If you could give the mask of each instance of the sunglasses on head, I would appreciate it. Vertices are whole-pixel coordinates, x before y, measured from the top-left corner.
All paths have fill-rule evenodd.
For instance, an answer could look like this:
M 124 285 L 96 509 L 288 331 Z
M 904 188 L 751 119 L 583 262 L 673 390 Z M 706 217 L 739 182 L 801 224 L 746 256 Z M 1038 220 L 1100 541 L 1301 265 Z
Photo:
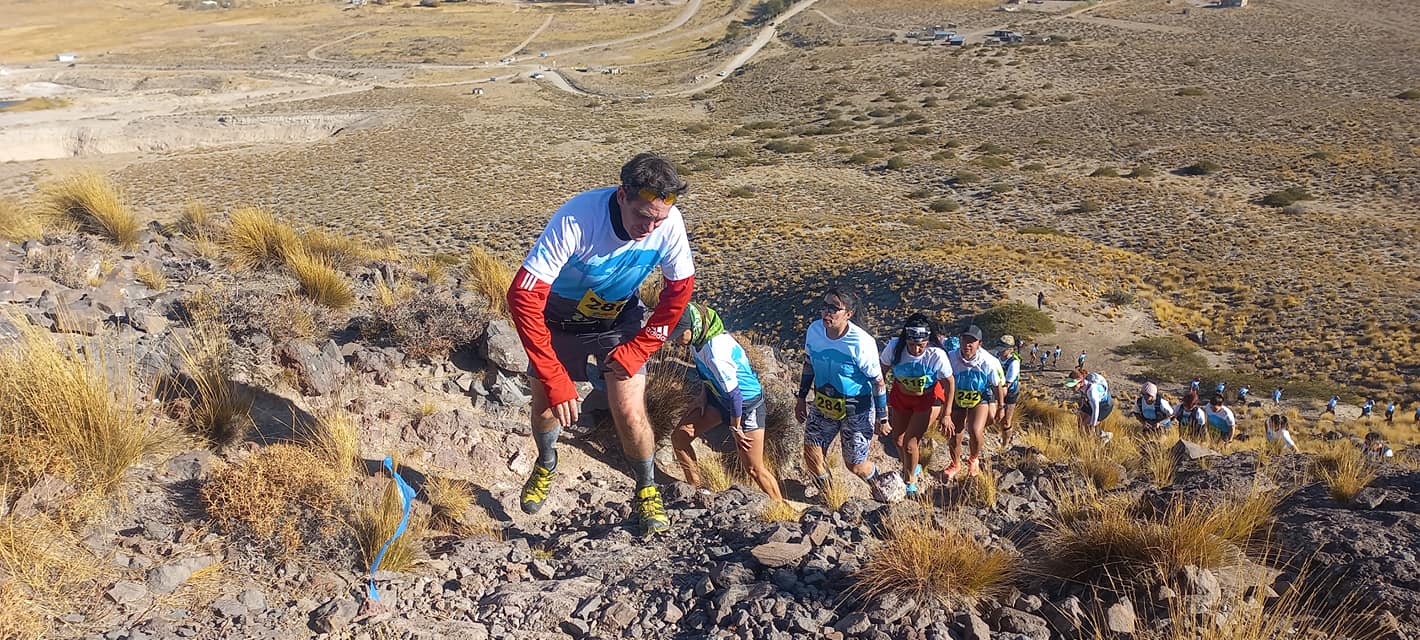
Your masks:
M 659 200 L 668 205 L 674 205 L 680 194 L 673 192 L 661 192 L 654 189 L 642 187 L 635 192 L 642 200 L 653 201 Z
M 924 342 L 928 341 L 930 334 L 929 330 L 924 327 L 906 327 L 904 331 L 905 337 L 910 342 Z

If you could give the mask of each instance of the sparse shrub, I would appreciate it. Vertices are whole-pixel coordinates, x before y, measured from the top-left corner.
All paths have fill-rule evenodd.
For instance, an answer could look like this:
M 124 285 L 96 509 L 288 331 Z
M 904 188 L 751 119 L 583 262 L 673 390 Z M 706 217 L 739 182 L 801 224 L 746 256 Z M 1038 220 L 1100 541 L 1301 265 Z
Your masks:
M 1133 168 L 1127 177 L 1136 179 L 1140 179 L 1154 177 L 1157 173 L 1154 169 L 1146 165 L 1138 165 Z
M 1068 234 L 1060 230 L 1053 227 L 1038 225 L 1028 225 L 1018 230 L 1018 233 L 1025 235 L 1059 235 L 1063 236 Z
M 308 252 L 302 248 L 286 254 L 286 266 L 299 283 L 303 294 L 317 304 L 333 309 L 343 309 L 348 307 L 355 301 L 355 294 L 350 283 L 341 272 L 337 270 L 323 258 Z
M 979 175 L 971 172 L 962 170 L 955 173 L 953 178 L 956 184 L 971 184 L 980 182 L 981 179 Z
M 82 352 L 76 347 L 59 347 L 47 331 L 19 319 L 20 336 L 0 351 L 0 480 L 0 502 L 9 499 L 46 473 L 67 479 L 78 494 L 106 495 L 118 486 L 131 466 L 159 448 L 162 436 L 149 417 L 135 412 L 134 380 L 119 378 L 122 364 L 105 362 L 101 345 L 87 344 Z
M 1201 160 L 1180 170 L 1181 174 L 1194 176 L 1209 175 L 1215 173 L 1221 170 L 1222 166 L 1215 162 L 1208 160 Z
M 1102 295 L 1102 299 L 1111 304 L 1118 306 L 1125 306 L 1133 303 L 1137 298 L 1134 294 L 1119 288 L 1115 288 L 1108 291 Z
M 942 525 L 925 518 L 911 518 L 899 516 L 886 522 L 886 538 L 883 544 L 872 551 L 869 559 L 857 573 L 854 592 L 867 600 L 890 592 L 909 597 L 920 603 L 929 603 L 934 606 L 946 606 L 994 594 L 1005 588 L 1016 575 L 1019 561 L 1017 557 L 1003 550 L 987 547 L 963 529 L 950 523 Z
M 301 239 L 290 226 L 279 221 L 268 211 L 254 207 L 243 207 L 235 210 L 230 215 L 227 237 L 225 243 L 230 261 L 234 267 L 239 269 L 260 268 L 274 268 L 285 264 L 288 255 L 302 249 Z
M 0 240 L 19 243 L 32 239 L 39 238 L 43 232 L 43 226 L 40 220 L 25 209 L 19 204 L 10 199 L 0 198 Z
M 510 317 L 507 305 L 507 293 L 511 286 L 515 270 L 483 248 L 476 246 L 470 249 L 465 275 L 465 287 L 483 295 L 488 301 L 490 311 L 505 318 Z
M 929 205 L 929 209 L 935 212 L 949 212 L 958 210 L 960 206 L 956 201 L 948 198 L 941 198 L 935 200 Z
M 812 142 L 807 140 L 774 140 L 763 146 L 767 149 L 781 154 L 794 153 L 805 153 L 813 150 L 814 146 Z
M 888 170 L 900 170 L 906 167 L 908 163 L 906 158 L 898 155 L 887 160 L 885 165 Z
M 1109 166 L 1101 166 L 1094 170 L 1090 175 L 1090 177 L 1119 177 L 1118 171 L 1115 167 Z
M 1007 183 L 992 183 L 988 188 L 992 193 L 996 194 L 1007 193 L 1016 189 L 1015 185 Z
M 1415 100 L 1420 99 L 1420 89 L 1412 88 L 1403 91 L 1395 95 L 1396 98 L 1404 100 Z
M 344 515 L 349 503 L 349 489 L 345 481 L 346 474 L 339 473 L 313 452 L 297 445 L 275 443 L 229 465 L 218 468 L 201 488 L 200 493 L 208 514 L 217 525 L 235 538 L 244 539 L 279 556 L 288 557 L 294 554 L 318 555 L 343 547 Z
M 1093 213 L 1106 208 L 1097 200 L 1093 199 L 1093 197 L 1085 197 L 1087 198 L 1080 201 L 1075 207 L 1075 213 Z
M 726 194 L 727 196 L 737 198 L 751 198 L 756 197 L 757 193 L 756 188 L 746 185 L 744 186 L 736 187 Z
M 1030 335 L 1044 335 L 1053 333 L 1055 329 L 1054 324 L 1049 315 L 1029 305 L 1018 302 L 1009 302 L 991 308 L 977 316 L 975 322 L 982 330 L 987 344 L 993 344 L 1003 335 L 1025 336 Z
M 1021 170 L 1026 171 L 1044 171 L 1046 167 L 1043 163 L 1036 162 L 1032 162 L 1021 166 Z
M 487 310 L 469 308 L 453 300 L 447 291 L 417 292 L 406 301 L 391 308 L 375 310 L 374 318 L 378 328 L 386 330 L 394 341 L 407 356 L 417 359 L 433 359 L 446 357 L 452 351 L 474 343 L 485 331 L 489 318 Z
M 980 156 L 972 160 L 973 163 L 990 169 L 998 169 L 1010 166 L 1010 161 L 1004 158 L 992 155 Z
M 944 149 L 934 153 L 930 158 L 931 160 L 938 161 L 943 161 L 953 159 L 956 157 L 955 152 L 949 149 Z
M 695 123 L 688 126 L 684 129 L 685 133 L 693 135 L 703 134 L 711 130 L 712 126 L 708 123 Z
M 1285 189 L 1273 192 L 1266 195 L 1261 199 L 1261 203 L 1266 206 L 1280 208 L 1288 206 L 1298 201 L 1312 200 L 1314 197 L 1302 187 L 1297 186 L 1293 186 Z
M 1206 91 L 1201 87 L 1192 86 L 1194 87 L 1183 87 L 1176 90 L 1175 95 L 1182 96 L 1200 96 L 1205 95 Z
M 908 197 L 915 199 L 921 199 L 930 197 L 935 191 L 928 187 L 921 187 L 909 193 Z
M 103 237 L 123 247 L 132 247 L 137 243 L 141 229 L 136 217 L 129 208 L 117 187 L 107 178 L 96 173 L 82 173 L 42 185 L 40 191 L 43 211 L 60 225 L 72 225 L 82 231 Z

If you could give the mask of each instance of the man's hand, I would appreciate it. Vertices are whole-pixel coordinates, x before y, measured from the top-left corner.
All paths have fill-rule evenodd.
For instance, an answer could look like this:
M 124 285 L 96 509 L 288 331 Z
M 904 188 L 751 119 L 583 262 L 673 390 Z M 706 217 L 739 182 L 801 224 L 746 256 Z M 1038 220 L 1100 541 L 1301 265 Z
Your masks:
M 891 435 L 892 429 L 890 421 L 886 418 L 880 418 L 878 424 L 877 431 L 878 435 L 883 436 Z
M 806 422 L 808 417 L 807 400 L 801 397 L 796 400 L 795 413 L 796 419 L 800 422 Z
M 559 404 L 550 408 L 559 425 L 563 428 L 569 428 L 579 420 L 580 401 L 577 397 Z
M 947 410 L 943 410 L 938 421 L 939 428 L 943 434 L 949 435 L 954 432 L 955 426 L 951 416 L 951 411 Z

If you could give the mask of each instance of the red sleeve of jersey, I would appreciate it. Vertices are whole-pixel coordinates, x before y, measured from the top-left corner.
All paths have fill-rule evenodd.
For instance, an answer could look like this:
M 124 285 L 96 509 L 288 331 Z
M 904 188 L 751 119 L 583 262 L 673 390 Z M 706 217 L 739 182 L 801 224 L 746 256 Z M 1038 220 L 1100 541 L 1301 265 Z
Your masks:
M 544 384 L 550 407 L 578 398 L 574 384 L 553 351 L 550 332 L 545 324 L 544 313 L 551 283 L 544 282 L 521 267 L 515 275 L 507 295 L 507 301 L 512 319 L 536 376 Z
M 665 280 L 665 285 L 658 302 L 646 324 L 632 340 L 617 347 L 610 353 L 610 358 L 619 364 L 629 373 L 634 375 L 669 336 L 670 329 L 675 326 L 691 297 L 694 277 L 692 276 L 681 280 Z

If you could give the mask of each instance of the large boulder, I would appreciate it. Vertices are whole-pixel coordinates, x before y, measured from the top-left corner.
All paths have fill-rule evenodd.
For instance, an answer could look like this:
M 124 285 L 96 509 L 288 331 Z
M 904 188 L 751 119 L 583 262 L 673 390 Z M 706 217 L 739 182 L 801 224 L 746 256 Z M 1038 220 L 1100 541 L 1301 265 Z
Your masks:
M 479 346 L 479 355 L 492 364 L 505 371 L 521 374 L 528 370 L 529 362 L 526 352 L 514 327 L 507 320 L 499 319 L 489 322 Z
M 337 344 L 333 340 L 329 340 L 319 348 L 302 340 L 292 340 L 282 345 L 277 355 L 283 364 L 293 370 L 304 393 L 317 396 L 329 395 L 338 390 L 343 380 L 346 369 L 344 359 Z

